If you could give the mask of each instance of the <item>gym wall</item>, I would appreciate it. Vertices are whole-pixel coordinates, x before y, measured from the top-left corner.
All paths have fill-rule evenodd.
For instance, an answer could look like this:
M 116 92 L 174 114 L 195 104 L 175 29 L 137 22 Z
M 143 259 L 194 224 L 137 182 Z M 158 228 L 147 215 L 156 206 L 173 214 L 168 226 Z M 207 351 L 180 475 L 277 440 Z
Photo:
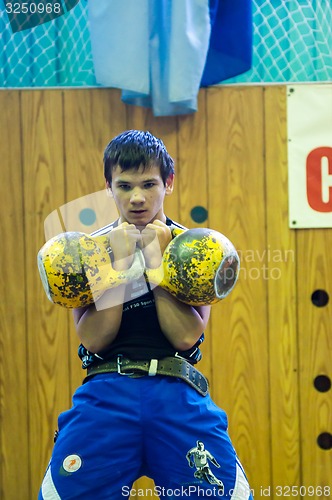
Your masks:
M 154 118 L 147 109 L 125 106 L 120 100 L 120 93 L 112 89 L 56 90 L 1 90 L 0 95 L 1 194 L 2 214 L 0 220 L 2 239 L 1 271 L 3 287 L 0 310 L 0 498 L 6 500 L 35 500 L 51 452 L 58 413 L 70 407 L 72 393 L 85 376 L 77 356 L 78 339 L 74 330 L 70 312 L 49 302 L 44 293 L 36 265 L 37 252 L 44 242 L 44 220 L 51 212 L 67 202 L 103 189 L 102 156 L 104 147 L 113 136 L 127 128 L 144 128 L 162 138 L 176 161 L 176 191 L 166 200 L 167 214 L 188 227 L 210 227 L 228 235 L 239 251 L 242 262 L 239 281 L 231 295 L 213 307 L 199 368 L 208 376 L 215 402 L 228 412 L 229 431 L 257 498 L 286 496 L 290 490 L 292 498 L 324 498 L 331 484 L 332 453 L 331 448 L 332 402 L 327 377 L 323 386 L 317 383 L 316 376 L 332 377 L 331 303 L 319 308 L 311 300 L 313 291 L 324 290 L 331 296 L 332 270 L 332 229 L 292 230 L 288 229 L 286 90 L 284 86 L 234 86 L 202 89 L 199 96 L 199 111 L 191 116 Z M 140 479 L 136 486 L 142 488 L 153 485 L 146 479 Z

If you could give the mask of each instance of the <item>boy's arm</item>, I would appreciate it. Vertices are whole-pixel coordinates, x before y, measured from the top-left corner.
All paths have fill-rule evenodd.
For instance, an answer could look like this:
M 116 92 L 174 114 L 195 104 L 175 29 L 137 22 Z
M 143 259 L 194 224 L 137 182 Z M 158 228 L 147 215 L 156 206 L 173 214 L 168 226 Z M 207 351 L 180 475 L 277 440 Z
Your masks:
M 74 323 L 76 328 L 77 333 L 81 342 L 87 350 L 93 353 L 97 353 L 108 347 L 114 340 L 119 330 L 121 324 L 124 300 L 125 298 L 125 285 L 120 285 L 116 287 L 106 290 L 104 294 L 93 304 L 86 307 L 78 308 L 73 310 Z M 122 223 L 109 233 L 109 242 L 112 249 L 114 258 L 113 267 L 118 271 L 127 269 L 131 266 L 137 242 L 140 238 L 140 232 L 135 226 L 127 223 Z
M 155 287 L 153 291 L 157 313 L 161 329 L 170 342 L 177 350 L 182 351 L 190 349 L 198 340 L 204 331 L 210 315 L 210 306 L 206 306 L 194 307 L 181 302 L 168 292 L 160 287 Z M 172 234 L 170 229 L 167 225 L 157 219 L 152 224 L 148 224 L 142 232 L 142 238 L 141 243 L 143 252 L 147 266 L 151 268 L 158 267 L 166 247 L 172 239 Z
M 181 302 L 169 293 L 160 287 L 157 287 L 153 289 L 157 313 L 161 329 L 172 345 L 179 351 L 185 351 L 191 348 L 199 339 L 206 327 L 209 318 L 211 306 L 206 306 L 194 307 Z
M 97 302 L 86 307 L 73 309 L 73 314 L 74 322 L 78 336 L 81 342 L 88 351 L 92 353 L 97 353 L 108 347 L 115 338 L 119 330 L 121 324 L 125 289 L 125 285 L 121 285 L 113 289 L 107 290 Z

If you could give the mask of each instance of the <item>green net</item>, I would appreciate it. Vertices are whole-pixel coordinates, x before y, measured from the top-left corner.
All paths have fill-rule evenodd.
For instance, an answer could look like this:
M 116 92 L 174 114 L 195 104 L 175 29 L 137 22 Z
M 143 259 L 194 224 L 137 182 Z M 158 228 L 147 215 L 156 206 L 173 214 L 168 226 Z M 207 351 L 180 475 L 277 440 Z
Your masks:
M 330 81 L 332 77 L 332 0 L 299 0 L 295 1 L 279 0 L 254 0 L 254 44 L 252 69 L 245 74 L 229 80 L 226 82 L 265 82 L 269 83 Z
M 78 3 L 70 10 L 64 11 L 64 3 L 37 0 L 33 3 L 25 2 L 30 6 L 35 5 L 42 10 L 41 6 L 44 6 L 44 10 L 38 14 L 37 19 L 22 13 L 23 2 L 11 2 L 12 10 L 12 17 L 5 9 L 5 1 L 1 0 L 0 23 L 0 86 L 5 87 L 92 86 L 96 85 L 94 73 L 88 22 L 87 2 L 85 0 Z M 57 5 L 63 5 L 63 15 L 57 15 Z M 19 12 L 13 12 L 16 4 L 20 5 Z M 39 25 L 29 27 L 35 21 L 39 21 Z M 25 28 L 13 33 L 13 28 Z M 47 21 L 52 15 L 54 19 Z M 49 5 L 49 12 L 45 11 Z

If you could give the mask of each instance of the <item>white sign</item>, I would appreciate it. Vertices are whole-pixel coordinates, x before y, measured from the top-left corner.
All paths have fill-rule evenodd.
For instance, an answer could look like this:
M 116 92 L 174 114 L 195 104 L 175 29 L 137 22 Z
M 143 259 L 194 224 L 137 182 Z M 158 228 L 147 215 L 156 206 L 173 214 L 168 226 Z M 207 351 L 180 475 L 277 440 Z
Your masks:
M 327 84 L 287 85 L 288 156 L 289 200 L 289 225 L 293 228 L 322 228 L 332 227 L 332 84 Z

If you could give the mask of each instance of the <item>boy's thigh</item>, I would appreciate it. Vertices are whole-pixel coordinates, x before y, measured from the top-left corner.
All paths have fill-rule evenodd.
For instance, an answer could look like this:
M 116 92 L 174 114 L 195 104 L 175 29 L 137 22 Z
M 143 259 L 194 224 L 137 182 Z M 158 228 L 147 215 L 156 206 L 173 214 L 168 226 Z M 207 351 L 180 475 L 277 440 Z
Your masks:
M 155 493 L 159 495 L 160 499 L 174 500 L 178 499 L 199 500 L 203 498 L 215 498 L 233 500 L 254 500 L 249 485 L 241 466 L 236 467 L 236 474 L 234 478 L 229 477 L 225 478 L 224 474 L 218 474 L 217 482 L 209 484 L 206 480 L 201 481 L 188 478 L 186 482 L 183 478 L 180 483 L 176 483 L 170 478 L 163 477 L 162 479 L 155 478 Z
M 122 488 L 126 486 L 131 486 L 133 481 L 140 475 L 143 452 L 139 410 L 140 405 L 138 400 L 134 405 L 134 395 L 128 389 L 126 380 L 115 387 L 113 379 L 98 378 L 79 388 L 73 399 L 73 407 L 59 416 L 58 423 L 58 434 L 53 450 L 51 460 L 42 484 L 40 498 L 46 500 L 59 498 L 68 500 L 82 497 L 104 500 L 108 498 L 123 499 Z
M 84 476 L 74 476 L 74 473 L 66 477 L 58 474 L 56 465 L 51 462 L 43 479 L 39 494 L 38 500 L 76 500 L 82 498 L 87 498 L 97 500 L 105 500 L 109 499 L 116 500 L 122 500 L 127 493 L 126 492 L 131 490 L 133 483 L 140 474 L 137 467 L 132 468 L 128 467 L 121 471 L 103 470 L 104 471 L 87 470 Z
M 155 405 L 151 416 L 150 431 L 147 438 L 147 449 L 149 472 L 161 490 L 161 498 L 184 498 L 199 499 L 208 497 L 215 498 L 226 498 L 234 500 L 248 500 L 250 496 L 250 489 L 244 472 L 228 434 L 228 420 L 225 412 L 216 405 L 209 396 L 203 397 L 183 381 L 172 381 L 164 380 L 163 392 L 167 405 Z

